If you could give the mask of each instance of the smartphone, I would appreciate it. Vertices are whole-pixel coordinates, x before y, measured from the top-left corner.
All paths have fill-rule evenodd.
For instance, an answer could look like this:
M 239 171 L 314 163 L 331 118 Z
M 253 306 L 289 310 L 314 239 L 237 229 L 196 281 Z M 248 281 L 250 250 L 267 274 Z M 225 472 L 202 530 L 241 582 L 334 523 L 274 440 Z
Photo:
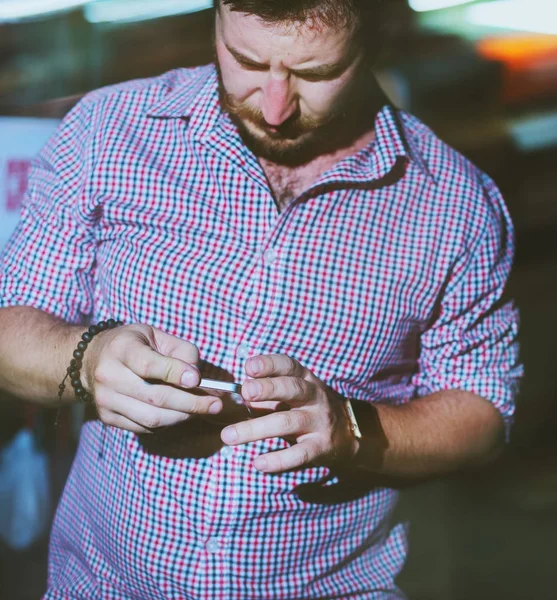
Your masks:
M 241 385 L 239 384 L 204 378 L 202 378 L 200 383 L 198 387 L 203 388 L 210 389 L 232 393 L 241 394 Z
M 198 387 L 211 390 L 215 390 L 227 392 L 241 396 L 241 391 L 242 387 L 241 384 L 227 382 L 205 378 L 202 378 L 200 383 Z M 243 404 L 247 409 L 250 417 L 253 417 L 253 412 L 250 406 L 244 400 Z

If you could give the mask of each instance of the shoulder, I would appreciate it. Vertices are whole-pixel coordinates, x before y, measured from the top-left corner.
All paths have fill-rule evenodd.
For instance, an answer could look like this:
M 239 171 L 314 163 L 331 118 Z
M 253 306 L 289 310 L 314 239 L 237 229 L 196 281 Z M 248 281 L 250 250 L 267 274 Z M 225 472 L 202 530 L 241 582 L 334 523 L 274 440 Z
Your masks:
M 481 171 L 469 160 L 456 150 L 443 141 L 432 129 L 416 117 L 403 111 L 399 111 L 406 137 L 413 151 L 417 152 L 426 165 L 429 172 L 437 183 L 443 186 L 467 185 L 474 186 L 481 178 Z
M 176 69 L 155 77 L 129 81 L 101 88 L 86 94 L 66 116 L 35 160 L 35 165 L 42 168 L 42 172 L 53 171 L 64 177 L 66 182 L 70 181 L 77 187 L 87 178 L 97 173 L 97 167 L 106 158 L 113 165 L 127 151 L 136 152 L 140 140 L 148 144 L 154 121 L 149 117 L 152 107 L 165 103 L 167 98 L 195 98 L 196 91 L 202 88 L 214 68 L 209 65 L 191 69 Z
M 489 225 L 507 229 L 512 227 L 506 206 L 498 187 L 490 177 L 463 155 L 441 139 L 432 129 L 414 116 L 403 111 L 399 111 L 407 141 L 413 153 L 417 155 L 431 176 L 432 184 L 430 195 L 434 211 L 445 217 L 445 221 L 454 227 L 460 228 L 462 232 L 476 237 Z
M 212 70 L 211 65 L 199 67 L 175 69 L 155 77 L 133 80 L 100 88 L 86 94 L 76 107 L 81 113 L 86 112 L 94 118 L 108 118 L 116 113 L 119 119 L 133 118 L 140 118 L 147 115 L 150 109 L 170 95 L 182 91 L 186 94 L 191 90 L 199 88 Z
M 65 154 L 70 151 L 95 162 L 99 152 L 118 145 L 123 138 L 132 139 L 143 135 L 152 125 L 151 113 L 154 107 L 179 102 L 184 106 L 186 102 L 194 100 L 207 81 L 214 68 L 211 64 L 203 67 L 176 69 L 155 77 L 133 80 L 100 88 L 86 94 L 63 119 L 55 134 L 51 137 L 44 149 L 43 156 L 49 160 L 56 161 L 56 155 Z

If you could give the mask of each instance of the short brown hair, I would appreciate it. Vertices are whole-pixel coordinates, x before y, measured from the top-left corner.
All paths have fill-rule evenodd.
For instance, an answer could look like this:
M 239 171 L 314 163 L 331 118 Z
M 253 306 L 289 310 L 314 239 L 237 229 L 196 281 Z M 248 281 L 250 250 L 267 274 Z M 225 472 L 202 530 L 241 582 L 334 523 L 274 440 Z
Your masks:
M 219 0 L 224 4 L 230 7 L 232 11 L 242 12 L 260 17 L 263 21 L 271 23 L 278 22 L 304 22 L 311 16 L 327 26 L 343 26 L 358 16 L 358 4 L 370 4 L 370 2 L 364 2 L 356 0 Z
M 214 0 L 217 8 L 221 3 L 228 6 L 232 11 L 245 13 L 256 16 L 269 23 L 303 23 L 311 19 L 317 24 L 338 28 L 354 25 L 356 30 L 363 33 L 364 43 L 377 51 L 378 43 L 383 36 L 383 9 L 388 0 Z M 370 37 L 374 38 L 370 45 Z

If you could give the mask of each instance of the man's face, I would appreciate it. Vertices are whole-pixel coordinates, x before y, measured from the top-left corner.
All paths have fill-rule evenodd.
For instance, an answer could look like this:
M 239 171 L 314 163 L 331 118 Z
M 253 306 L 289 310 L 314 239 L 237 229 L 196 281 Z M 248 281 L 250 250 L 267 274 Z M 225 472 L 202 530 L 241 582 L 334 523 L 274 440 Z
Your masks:
M 224 5 L 217 11 L 216 32 L 216 48 L 224 106 L 238 125 L 243 136 L 256 153 L 277 162 L 288 162 L 308 151 L 316 150 L 347 112 L 359 74 L 363 57 L 351 27 L 343 27 L 338 30 L 310 24 L 269 24 L 252 15 L 232 11 Z

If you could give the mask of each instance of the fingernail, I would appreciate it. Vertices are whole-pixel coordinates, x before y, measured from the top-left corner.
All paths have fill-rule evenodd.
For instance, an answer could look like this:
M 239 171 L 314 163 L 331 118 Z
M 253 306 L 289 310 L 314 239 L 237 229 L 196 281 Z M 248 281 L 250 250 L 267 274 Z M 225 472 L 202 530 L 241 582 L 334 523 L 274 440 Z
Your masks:
M 263 368 L 263 364 L 261 360 L 259 359 L 253 359 L 250 363 L 250 370 L 251 370 L 253 374 L 257 375 L 262 372 Z
M 216 414 L 220 413 L 222 409 L 222 405 L 221 402 L 215 402 L 209 406 L 209 413 L 212 414 Z
M 237 432 L 234 427 L 228 427 L 223 430 L 221 434 L 222 440 L 226 443 L 233 443 L 238 439 L 238 435 Z
M 183 373 L 181 380 L 182 385 L 189 388 L 195 387 L 198 383 L 198 378 L 196 374 L 191 371 L 188 370 Z
M 262 471 L 267 470 L 268 466 L 267 460 L 263 457 L 259 457 L 255 460 L 254 464 L 255 468 Z
M 262 387 L 260 383 L 256 381 L 250 381 L 244 384 L 244 388 L 248 395 L 250 400 L 254 400 L 260 395 L 262 391 Z

